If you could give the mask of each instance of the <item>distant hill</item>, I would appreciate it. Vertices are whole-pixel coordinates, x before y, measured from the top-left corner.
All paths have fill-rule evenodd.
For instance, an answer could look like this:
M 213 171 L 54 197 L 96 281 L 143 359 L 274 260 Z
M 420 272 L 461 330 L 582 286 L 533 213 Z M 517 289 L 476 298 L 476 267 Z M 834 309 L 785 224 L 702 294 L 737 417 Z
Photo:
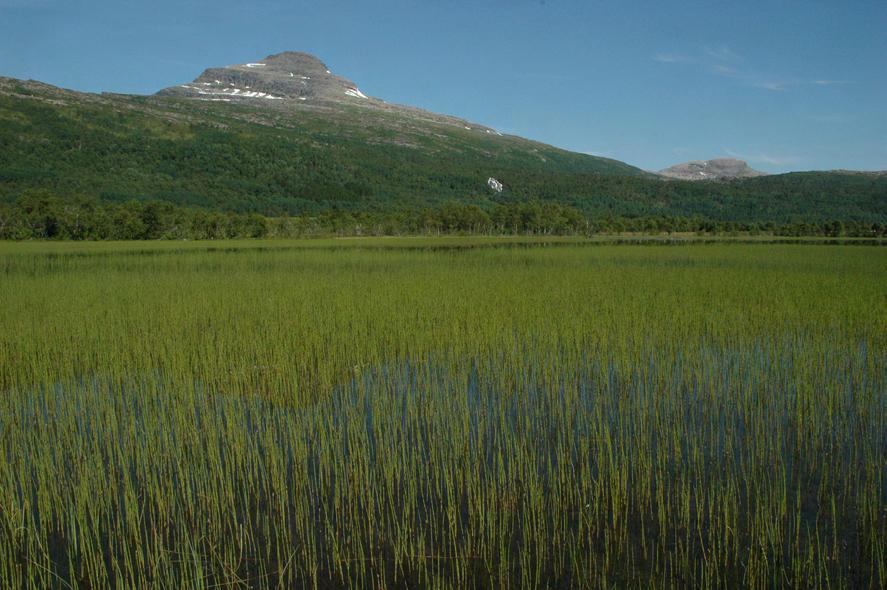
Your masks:
M 660 171 L 659 175 L 669 178 L 696 181 L 706 181 L 765 176 L 765 173 L 752 169 L 745 161 L 732 158 L 721 158 L 709 160 L 697 160 L 675 165 Z
M 887 170 L 875 171 L 860 171 L 856 170 L 836 169 L 827 172 L 842 175 L 857 175 L 875 177 L 887 176 Z
M 725 179 L 715 184 L 663 179 L 623 162 L 576 153 L 499 132 L 487 126 L 369 97 L 354 83 L 332 73 L 323 62 L 305 53 L 284 53 L 243 64 L 205 70 L 196 80 L 147 96 L 73 92 L 37 82 L 0 78 L 0 201 L 10 202 L 38 190 L 61 198 L 84 197 L 113 202 L 161 200 L 207 210 L 270 215 L 312 215 L 341 212 L 395 213 L 420 211 L 452 201 L 492 208 L 497 205 L 540 200 L 570 206 L 590 217 L 641 216 L 696 217 L 715 220 L 791 222 L 837 220 L 887 223 L 887 177 L 853 173 L 809 173 Z

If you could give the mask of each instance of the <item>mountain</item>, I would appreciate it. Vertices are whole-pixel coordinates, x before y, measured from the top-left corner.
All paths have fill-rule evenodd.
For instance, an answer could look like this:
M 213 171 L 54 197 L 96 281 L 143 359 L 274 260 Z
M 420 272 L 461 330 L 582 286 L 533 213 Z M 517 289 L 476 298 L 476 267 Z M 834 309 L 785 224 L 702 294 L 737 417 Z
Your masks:
M 658 172 L 662 177 L 694 181 L 719 180 L 765 176 L 765 173 L 752 169 L 745 161 L 732 158 L 722 158 L 709 160 L 696 160 L 672 166 Z
M 571 206 L 589 217 L 678 217 L 743 222 L 814 222 L 834 220 L 887 223 L 887 176 L 817 172 L 729 179 L 714 183 L 667 180 L 619 161 L 571 152 L 516 136 L 499 133 L 491 127 L 370 97 L 354 83 L 334 74 L 320 59 L 302 53 L 282 53 L 244 64 L 206 70 L 192 82 L 167 88 L 152 96 L 80 93 L 33 81 L 0 78 L 0 205 L 37 193 L 65 199 L 86 198 L 112 203 L 161 201 L 204 210 L 271 215 L 413 214 L 454 201 L 491 210 L 497 206 L 537 200 Z
M 368 96 L 361 91 L 356 83 L 332 73 L 326 64 L 313 55 L 299 52 L 282 52 L 254 62 L 207 69 L 191 83 L 182 84 L 161 90 L 156 96 L 182 97 L 204 101 L 236 103 L 266 109 L 278 108 L 278 112 L 292 113 L 298 110 L 324 109 L 328 112 L 359 108 L 369 115 L 378 117 L 377 122 L 388 124 L 395 122 L 399 125 L 410 124 L 413 131 L 420 131 L 416 126 L 429 123 L 449 126 L 455 129 L 472 131 L 478 134 L 503 136 L 495 129 L 456 117 L 437 114 L 412 107 L 387 103 L 383 100 Z M 607 163 L 600 171 L 623 173 L 640 173 L 637 169 L 615 161 L 602 158 L 595 158 L 586 162 Z
M 240 212 L 256 211 L 265 214 L 317 214 L 328 210 L 349 211 L 415 210 L 449 200 L 487 204 L 491 198 L 520 198 L 535 190 L 535 185 L 564 176 L 575 179 L 582 175 L 647 176 L 642 170 L 619 161 L 571 152 L 515 136 L 502 134 L 487 126 L 369 97 L 352 82 L 333 74 L 321 60 L 303 53 L 286 52 L 239 65 L 207 69 L 192 82 L 165 89 L 153 96 L 81 93 L 34 82 L 0 77 L 0 200 L 14 200 L 24 189 L 40 188 L 62 196 L 77 195 L 120 201 L 158 198 L 182 204 Z M 502 180 L 502 193 L 489 187 L 490 177 Z
M 856 170 L 836 169 L 828 171 L 830 173 L 842 175 L 858 175 L 874 177 L 878 177 L 887 176 L 887 170 L 882 170 L 864 171 Z
M 295 52 L 286 52 L 269 56 L 257 62 L 207 69 L 190 84 L 184 84 L 163 90 L 158 95 L 184 96 L 206 100 L 226 101 L 255 99 L 272 100 L 321 100 L 342 102 L 352 98 L 369 100 L 353 82 L 332 74 L 326 65 L 316 57 L 308 54 Z

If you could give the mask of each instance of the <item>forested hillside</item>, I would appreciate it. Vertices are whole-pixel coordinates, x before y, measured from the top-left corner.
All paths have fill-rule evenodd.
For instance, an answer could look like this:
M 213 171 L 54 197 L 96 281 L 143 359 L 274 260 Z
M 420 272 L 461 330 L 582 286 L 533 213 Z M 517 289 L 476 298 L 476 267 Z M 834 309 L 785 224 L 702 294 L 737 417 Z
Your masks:
M 564 151 L 525 139 L 461 128 L 435 119 L 353 105 L 315 105 L 259 107 L 180 98 L 82 94 L 31 82 L 1 79 L 0 88 L 0 203 L 20 214 L 24 203 L 35 198 L 111 204 L 163 201 L 177 208 L 241 215 L 410 219 L 413 226 L 428 211 L 439 211 L 449 203 L 475 206 L 492 220 L 498 207 L 532 202 L 557 204 L 593 222 L 617 219 L 695 219 L 707 222 L 764 225 L 847 223 L 866 225 L 887 223 L 887 176 L 844 173 L 797 173 L 720 182 L 665 181 L 621 162 Z M 505 185 L 501 193 L 490 188 L 486 181 L 493 176 Z

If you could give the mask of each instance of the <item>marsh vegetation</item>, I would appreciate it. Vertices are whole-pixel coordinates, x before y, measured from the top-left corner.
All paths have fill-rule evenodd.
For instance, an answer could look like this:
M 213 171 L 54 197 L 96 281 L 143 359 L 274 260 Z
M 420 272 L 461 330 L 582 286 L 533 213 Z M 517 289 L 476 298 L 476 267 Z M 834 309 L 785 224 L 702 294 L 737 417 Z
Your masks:
M 0 254 L 0 588 L 544 587 L 885 587 L 887 581 L 887 250 L 877 247 L 717 244 L 666 246 L 451 239 L 233 243 L 221 248 L 198 244 L 3 244 Z

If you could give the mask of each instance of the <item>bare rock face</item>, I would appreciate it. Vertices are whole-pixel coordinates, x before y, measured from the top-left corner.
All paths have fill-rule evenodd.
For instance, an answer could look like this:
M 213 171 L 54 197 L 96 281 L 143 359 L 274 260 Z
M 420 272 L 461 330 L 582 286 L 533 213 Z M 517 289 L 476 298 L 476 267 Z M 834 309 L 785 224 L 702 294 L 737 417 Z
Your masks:
M 156 96 L 236 104 L 238 108 L 229 110 L 226 105 L 218 105 L 222 112 L 239 114 L 251 122 L 260 121 L 272 124 L 292 113 L 319 115 L 345 127 L 351 134 L 355 128 L 361 128 L 358 134 L 367 144 L 382 145 L 388 144 L 421 151 L 431 144 L 437 153 L 458 153 L 464 149 L 480 150 L 484 157 L 495 157 L 495 150 L 502 150 L 501 146 L 528 145 L 527 153 L 546 161 L 539 151 L 546 146 L 514 137 L 505 137 L 495 129 L 456 117 L 431 112 L 405 105 L 391 104 L 363 93 L 354 82 L 334 74 L 323 61 L 308 53 L 288 51 L 268 56 L 257 61 L 207 69 L 192 82 L 166 88 L 158 92 Z M 494 177 L 488 177 L 486 185 L 494 194 L 506 191 L 506 185 Z M 215 109 L 205 104 L 207 112 Z M 482 144 L 475 141 L 479 138 L 483 138 Z
M 473 134 L 501 135 L 496 129 L 472 123 L 460 118 L 433 113 L 405 105 L 391 104 L 363 93 L 354 82 L 333 74 L 323 61 L 307 53 L 287 51 L 253 62 L 206 69 L 195 81 L 160 90 L 158 96 L 187 98 L 191 100 L 234 103 L 256 107 L 274 107 L 285 110 L 302 109 L 322 109 L 342 112 L 344 107 L 356 106 L 363 108 L 363 113 L 384 112 L 395 116 L 402 132 L 405 126 L 422 125 L 426 122 L 457 127 Z
M 309 54 L 297 52 L 285 52 L 269 56 L 260 61 L 217 68 L 208 68 L 193 82 L 161 90 L 158 94 L 165 96 L 180 96 L 205 100 L 230 102 L 237 101 L 281 101 L 285 100 L 342 102 L 349 101 L 375 101 L 363 94 L 353 82 L 333 74 L 321 60 Z
M 704 161 L 692 161 L 670 167 L 660 171 L 659 175 L 669 178 L 698 181 L 707 180 L 723 180 L 735 178 L 747 178 L 767 175 L 765 173 L 752 169 L 745 161 L 731 158 L 723 158 Z

